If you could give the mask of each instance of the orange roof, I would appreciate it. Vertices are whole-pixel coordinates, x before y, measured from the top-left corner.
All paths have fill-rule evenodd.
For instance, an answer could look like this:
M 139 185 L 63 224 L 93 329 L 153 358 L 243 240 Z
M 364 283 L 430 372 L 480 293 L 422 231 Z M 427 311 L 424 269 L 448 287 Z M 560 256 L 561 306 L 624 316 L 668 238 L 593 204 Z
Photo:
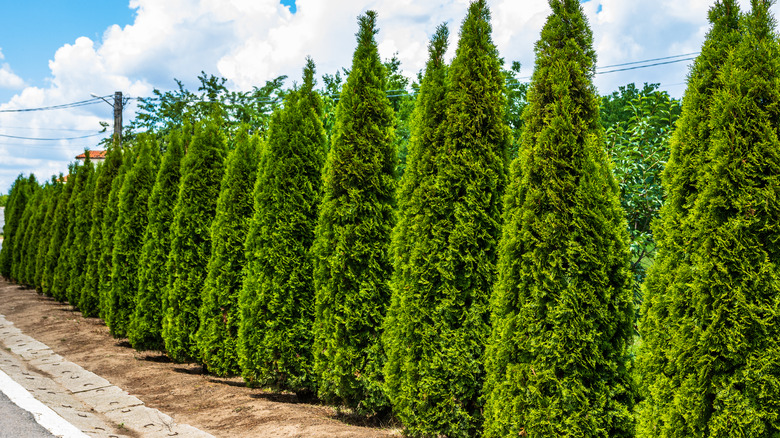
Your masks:
M 88 150 L 89 156 L 91 160 L 98 159 L 105 159 L 106 157 L 106 150 Z M 83 153 L 75 157 L 77 159 L 85 159 L 86 157 L 85 153 Z

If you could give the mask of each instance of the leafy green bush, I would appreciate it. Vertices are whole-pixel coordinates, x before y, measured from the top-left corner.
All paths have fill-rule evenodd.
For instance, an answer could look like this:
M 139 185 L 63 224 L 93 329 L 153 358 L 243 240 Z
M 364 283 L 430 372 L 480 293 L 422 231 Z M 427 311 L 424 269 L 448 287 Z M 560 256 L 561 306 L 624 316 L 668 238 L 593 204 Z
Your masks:
M 36 290 L 40 293 L 44 292 L 46 261 L 48 250 L 53 233 L 52 231 L 55 220 L 58 203 L 63 191 L 63 184 L 61 181 L 62 173 L 59 178 L 53 175 L 51 183 L 52 189 L 48 197 L 48 207 L 39 238 L 35 259 L 35 274 L 34 281 Z
M 86 262 L 90 244 L 90 232 L 92 224 L 92 205 L 94 198 L 94 192 L 97 180 L 97 174 L 91 165 L 84 171 L 87 173 L 82 190 L 78 194 L 74 205 L 75 211 L 75 219 L 73 227 L 73 240 L 69 250 L 67 262 L 69 271 L 68 275 L 69 279 L 67 294 L 68 301 L 75 307 L 80 307 L 81 294 L 85 281 Z
M 597 97 L 591 80 L 596 64 L 591 32 L 578 0 L 550 0 L 551 11 L 536 47 L 536 63 L 529 92 L 520 155 L 512 164 L 510 182 L 504 205 L 504 226 L 500 249 L 499 276 L 491 301 L 492 334 L 486 353 L 485 416 L 484 437 L 528 436 L 533 437 L 632 437 L 634 432 L 633 412 L 635 393 L 629 373 L 628 346 L 633 334 L 633 306 L 626 223 L 619 201 L 619 192 L 605 151 Z
M 322 185 L 321 173 L 327 146 L 322 120 L 324 104 L 314 89 L 314 63 L 309 59 L 305 69 L 302 87 L 286 94 L 283 108 L 277 111 L 271 120 L 268 140 L 262 159 L 254 194 L 255 208 L 246 242 L 245 281 L 240 295 L 239 358 L 243 376 L 250 386 L 269 386 L 279 390 L 291 390 L 303 395 L 316 392 L 316 380 L 313 374 L 313 353 L 314 293 L 310 249 L 313 242 Z

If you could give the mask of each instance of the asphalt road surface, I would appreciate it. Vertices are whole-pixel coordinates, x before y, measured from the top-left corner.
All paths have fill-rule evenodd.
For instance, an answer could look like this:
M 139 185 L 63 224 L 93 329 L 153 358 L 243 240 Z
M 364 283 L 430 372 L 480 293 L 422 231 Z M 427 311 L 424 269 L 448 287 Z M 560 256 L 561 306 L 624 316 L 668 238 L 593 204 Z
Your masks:
M 39 424 L 35 420 L 32 414 L 24 410 L 12 402 L 4 393 L 0 392 L 0 438 L 54 438 L 54 436 Z

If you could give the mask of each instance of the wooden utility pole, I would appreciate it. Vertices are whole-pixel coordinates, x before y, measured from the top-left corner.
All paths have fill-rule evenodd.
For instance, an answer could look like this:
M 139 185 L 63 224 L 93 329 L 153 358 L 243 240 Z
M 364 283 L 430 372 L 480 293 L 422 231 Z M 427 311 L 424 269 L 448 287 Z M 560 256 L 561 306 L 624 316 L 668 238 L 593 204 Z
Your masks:
M 122 126 L 123 122 L 122 118 L 123 108 L 123 96 L 121 91 L 116 91 L 114 95 L 114 102 L 113 106 L 114 112 L 114 141 L 117 145 L 121 144 Z

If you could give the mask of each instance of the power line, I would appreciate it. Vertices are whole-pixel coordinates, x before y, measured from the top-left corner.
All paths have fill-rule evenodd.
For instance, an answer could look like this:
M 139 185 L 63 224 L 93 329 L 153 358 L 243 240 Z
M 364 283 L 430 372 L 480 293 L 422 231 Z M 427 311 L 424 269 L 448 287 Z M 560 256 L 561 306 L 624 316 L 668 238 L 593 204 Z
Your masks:
M 31 127 L 11 126 L 1 125 L 0 129 L 11 129 L 30 130 L 53 131 L 60 131 L 83 132 L 94 132 L 94 129 L 85 129 L 63 128 L 51 128 Z
M 103 132 L 98 132 L 98 133 L 87 135 L 74 137 L 60 138 L 37 138 L 0 134 L 0 137 L 7 138 L 26 140 L 37 141 L 57 141 L 74 140 L 87 138 L 99 136 L 105 133 Z
M 689 57 L 693 55 L 697 55 L 701 52 L 692 52 L 690 53 L 677 55 L 664 57 L 660 58 L 649 59 L 641 61 L 637 61 L 611 65 L 598 67 L 596 68 L 606 69 L 608 68 L 619 67 L 638 64 L 643 64 L 649 62 L 660 61 L 670 59 L 683 57 L 687 56 Z
M 596 74 L 604 74 L 618 72 L 626 71 L 663 65 L 681 62 L 694 60 L 696 57 L 687 58 L 669 61 L 657 63 L 646 65 L 637 66 L 611 70 L 607 71 L 596 72 Z
M 92 99 L 81 101 L 64 104 L 50 106 L 44 107 L 30 108 L 14 109 L 8 109 L 0 110 L 0 113 L 25 112 L 43 111 L 50 110 L 66 109 L 96 104 L 97 103 L 102 101 L 101 98 L 92 98 Z

